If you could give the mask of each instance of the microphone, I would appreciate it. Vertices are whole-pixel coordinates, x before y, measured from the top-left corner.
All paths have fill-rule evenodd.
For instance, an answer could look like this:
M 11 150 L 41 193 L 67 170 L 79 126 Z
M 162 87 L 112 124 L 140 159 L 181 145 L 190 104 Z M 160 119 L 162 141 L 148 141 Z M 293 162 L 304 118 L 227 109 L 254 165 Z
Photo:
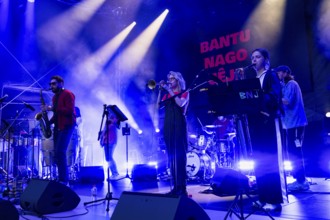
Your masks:
M 245 71 L 255 66 L 257 64 L 253 63 L 255 64 L 251 64 L 249 65 L 244 67 L 236 68 L 235 71 Z
M 201 69 L 198 73 L 195 78 L 197 79 L 200 75 L 201 74 L 205 71 L 204 67 L 203 69 Z
M 0 98 L 0 103 L 2 103 L 8 96 L 8 94 L 5 94 L 4 96 Z
M 247 66 L 243 67 L 243 69 L 244 71 L 253 67 L 257 65 L 254 63 L 252 64 L 251 64 Z
M 35 108 L 31 105 L 23 101 L 22 102 L 25 106 L 27 108 L 31 110 L 31 111 L 35 111 Z

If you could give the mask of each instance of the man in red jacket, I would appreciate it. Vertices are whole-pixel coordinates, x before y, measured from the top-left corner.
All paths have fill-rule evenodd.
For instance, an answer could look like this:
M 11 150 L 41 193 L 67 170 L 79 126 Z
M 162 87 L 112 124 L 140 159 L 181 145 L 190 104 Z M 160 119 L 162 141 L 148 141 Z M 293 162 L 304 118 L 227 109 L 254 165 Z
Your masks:
M 66 185 L 68 184 L 68 173 L 66 157 L 66 153 L 73 131 L 74 127 L 76 123 L 75 104 L 75 98 L 74 94 L 70 91 L 64 88 L 64 81 L 62 77 L 58 76 L 52 76 L 50 83 L 50 88 L 55 95 L 53 96 L 52 101 L 52 106 L 47 106 L 43 105 L 41 110 L 53 111 L 53 116 L 50 121 L 54 126 L 53 138 L 54 140 L 55 162 L 58 168 L 58 180 L 62 183 Z

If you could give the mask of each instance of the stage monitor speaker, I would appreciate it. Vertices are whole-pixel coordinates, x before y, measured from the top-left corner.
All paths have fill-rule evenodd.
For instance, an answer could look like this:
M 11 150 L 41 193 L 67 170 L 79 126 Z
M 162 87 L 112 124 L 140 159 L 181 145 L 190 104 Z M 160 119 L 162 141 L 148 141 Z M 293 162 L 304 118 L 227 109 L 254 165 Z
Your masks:
M 136 181 L 142 181 L 140 182 L 147 181 L 157 181 L 157 171 L 156 167 L 151 165 L 145 164 L 136 164 L 132 169 L 131 177 L 133 182 Z
M 233 195 L 237 194 L 238 190 L 247 190 L 249 186 L 248 183 L 248 177 L 237 171 L 233 169 L 225 168 L 217 168 L 217 169 L 213 177 L 210 182 L 210 184 L 213 190 L 213 194 L 221 196 L 228 195 Z
M 114 220 L 156 220 L 189 220 L 187 219 L 196 220 L 208 220 L 210 219 L 206 212 L 196 202 L 189 198 L 185 196 L 172 196 L 161 194 L 144 193 L 128 192 L 123 192 L 116 206 L 111 219 Z
M 78 178 L 80 182 L 87 183 L 99 183 L 103 182 L 105 177 L 104 175 L 104 171 L 103 166 L 87 166 L 85 167 L 80 167 L 80 170 L 78 174 Z
M 15 206 L 9 201 L 0 199 L 0 219 L 3 220 L 19 220 L 19 213 Z
M 80 201 L 79 197 L 73 190 L 66 186 L 60 183 L 54 181 L 34 179 L 31 179 L 28 185 L 21 195 L 20 202 L 20 206 L 25 210 L 34 212 L 40 214 L 48 214 L 62 212 L 71 210 L 77 207 Z

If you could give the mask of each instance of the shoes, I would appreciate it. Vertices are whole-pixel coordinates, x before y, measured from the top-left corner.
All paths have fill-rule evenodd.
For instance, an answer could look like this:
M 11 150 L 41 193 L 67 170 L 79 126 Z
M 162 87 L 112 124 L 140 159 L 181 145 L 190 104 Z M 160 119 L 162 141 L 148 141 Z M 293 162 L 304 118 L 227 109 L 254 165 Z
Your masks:
M 68 187 L 70 187 L 70 185 L 69 181 L 60 181 L 58 182 Z
M 178 190 L 172 190 L 169 192 L 164 194 L 167 194 L 165 195 L 178 196 L 184 196 L 188 197 L 188 192 L 185 190 L 181 191 L 181 190 L 176 191 Z
M 288 184 L 287 183 L 287 188 L 288 192 L 294 192 L 305 191 L 309 190 L 310 186 L 308 182 L 309 181 L 304 181 L 303 183 L 296 181 L 295 182 Z
M 281 212 L 282 208 L 281 204 L 272 204 L 266 203 L 263 207 L 266 211 L 279 212 Z
M 259 200 L 254 202 L 253 201 L 252 207 L 255 208 L 259 209 L 264 207 L 266 203 L 260 202 Z
M 258 209 L 265 209 L 267 211 L 279 212 L 283 209 L 282 208 L 281 204 L 273 204 L 260 202 L 259 200 L 255 202 L 252 205 L 253 208 Z
M 118 174 L 114 174 L 110 176 L 110 180 L 118 180 L 122 178 L 122 176 Z M 109 180 L 108 179 L 108 181 L 109 181 Z

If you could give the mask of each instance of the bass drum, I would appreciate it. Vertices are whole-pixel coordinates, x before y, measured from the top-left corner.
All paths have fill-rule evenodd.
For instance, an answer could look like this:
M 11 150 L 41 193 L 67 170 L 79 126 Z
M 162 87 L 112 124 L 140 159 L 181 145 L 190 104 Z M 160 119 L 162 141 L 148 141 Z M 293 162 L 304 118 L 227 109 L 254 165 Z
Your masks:
M 211 179 L 213 176 L 215 172 L 215 168 L 213 168 L 211 158 L 206 154 L 198 154 L 195 152 L 191 151 L 187 153 L 187 163 L 186 167 L 187 175 L 190 178 L 199 178 L 205 180 Z

